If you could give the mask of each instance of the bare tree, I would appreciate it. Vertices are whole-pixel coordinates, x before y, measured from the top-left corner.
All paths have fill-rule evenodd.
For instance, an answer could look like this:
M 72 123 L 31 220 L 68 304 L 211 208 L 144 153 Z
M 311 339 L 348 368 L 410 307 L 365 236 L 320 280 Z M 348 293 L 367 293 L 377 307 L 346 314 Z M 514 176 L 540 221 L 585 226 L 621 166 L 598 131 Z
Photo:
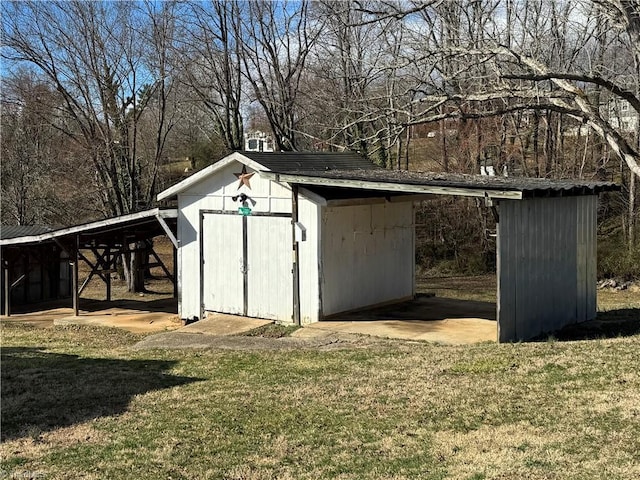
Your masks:
M 218 0 L 212 0 L 207 2 L 191 2 L 181 20 L 180 44 L 176 54 L 176 59 L 182 70 L 182 80 L 192 92 L 193 101 L 211 116 L 216 133 L 222 138 L 227 150 L 241 150 L 243 146 L 243 125 L 242 102 L 243 90 L 241 40 L 237 36 L 241 29 L 241 2 Z
M 55 117 L 55 109 L 60 105 L 61 99 L 49 86 L 26 71 L 20 71 L 4 79 L 0 107 L 2 129 L 1 144 L 2 152 L 1 199 L 2 224 L 57 226 L 66 220 L 59 210 L 61 201 L 54 177 L 63 174 L 64 153 L 60 147 L 62 135 L 51 123 Z
M 275 2 L 248 1 L 241 17 L 242 21 L 236 37 L 242 40 L 242 60 L 244 67 L 244 73 L 252 89 L 252 100 L 257 101 L 264 110 L 275 138 L 277 150 L 289 151 L 298 149 L 297 131 L 301 113 L 298 104 L 298 95 L 308 56 L 322 29 L 321 20 L 311 18 L 309 14 L 310 1 L 303 0 L 298 2 L 285 1 Z
M 59 111 L 61 121 L 57 123 L 69 140 L 77 145 L 84 156 L 82 160 L 90 162 L 94 170 L 93 189 L 86 193 L 101 196 L 103 215 L 117 215 L 134 211 L 152 202 L 157 165 L 161 157 L 162 140 L 168 128 L 163 112 L 156 125 L 159 137 L 153 157 L 147 162 L 140 162 L 139 139 L 140 119 L 151 98 L 165 95 L 167 91 L 167 78 L 156 78 L 151 75 L 162 75 L 160 63 L 153 68 L 146 63 L 145 38 L 139 26 L 148 20 L 134 3 L 127 2 L 3 2 L 3 56 L 7 61 L 28 65 L 43 74 L 61 96 L 63 104 Z M 141 178 L 149 179 L 148 188 L 143 188 Z M 151 27 L 156 36 L 160 31 L 156 25 Z M 160 45 L 155 43 L 152 49 Z
M 4 2 L 2 32 L 4 59 L 17 65 L 24 65 L 37 71 L 52 85 L 61 100 L 53 126 L 64 134 L 77 155 L 76 161 L 91 165 L 92 175 L 85 179 L 84 197 L 101 199 L 100 209 L 105 216 L 127 214 L 146 207 L 154 201 L 159 167 L 168 135 L 175 119 L 167 108 L 172 89 L 172 79 L 168 61 L 170 36 L 173 24 L 174 3 L 92 2 L 72 1 L 68 2 Z M 133 275 L 128 275 L 130 290 L 144 289 L 135 270 Z M 153 139 L 151 148 L 143 148 L 142 136 Z
M 637 2 L 621 0 L 567 0 L 561 9 L 553 2 L 526 1 L 505 3 L 516 26 L 505 27 L 498 13 L 499 1 L 468 2 L 461 0 L 446 3 L 446 15 L 458 4 L 455 22 L 446 21 L 447 28 L 434 32 L 439 17 L 443 15 L 438 6 L 424 5 L 418 10 L 430 28 L 426 33 L 418 28 L 416 33 L 424 42 L 422 51 L 416 50 L 415 64 L 436 64 L 436 76 L 432 68 L 423 69 L 431 76 L 424 77 L 419 90 L 420 95 L 411 101 L 420 108 L 414 108 L 411 123 L 434 122 L 446 117 L 468 119 L 507 114 L 524 109 L 545 115 L 546 127 L 547 162 L 557 148 L 552 145 L 553 121 L 550 112 L 573 118 L 590 126 L 626 164 L 636 176 L 640 176 L 640 152 L 592 93 L 597 88 L 603 90 L 608 98 L 625 102 L 640 116 L 640 98 L 637 93 L 640 14 Z M 595 65 L 583 55 L 584 49 L 599 43 L 597 23 L 592 20 L 603 15 L 608 30 L 616 32 L 614 41 L 618 56 L 627 51 L 627 67 L 609 70 L 608 65 Z M 415 25 L 416 9 L 406 9 L 404 15 L 410 25 Z M 402 15 L 395 5 L 380 15 Z M 456 29 L 452 42 L 447 42 L 447 33 Z M 446 112 L 435 108 L 449 104 Z M 398 106 L 407 112 L 409 106 Z M 551 32 L 551 39 L 542 35 Z

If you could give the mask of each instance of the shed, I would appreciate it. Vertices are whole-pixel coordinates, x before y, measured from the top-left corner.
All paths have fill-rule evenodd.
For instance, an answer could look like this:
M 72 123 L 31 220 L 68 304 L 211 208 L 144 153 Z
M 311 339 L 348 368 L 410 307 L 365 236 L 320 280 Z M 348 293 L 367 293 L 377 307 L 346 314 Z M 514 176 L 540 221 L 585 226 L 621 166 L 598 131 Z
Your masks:
M 68 266 L 69 258 L 66 252 L 54 244 L 37 244 L 9 253 L 5 247 L 0 255 L 2 259 L 3 273 L 0 279 L 2 286 L 11 279 L 13 287 L 10 291 L 10 303 L 16 306 L 71 297 L 71 274 Z M 0 230 L 0 242 L 7 243 L 26 236 L 35 236 L 51 232 L 51 228 L 44 226 L 21 226 L 1 225 Z M 5 314 L 6 294 L 5 288 L 0 288 L 1 301 L 0 305 L 1 313 Z
M 72 298 L 75 316 L 79 311 L 79 296 L 93 276 L 101 278 L 105 284 L 107 301 L 111 301 L 111 274 L 115 271 L 117 259 L 122 254 L 132 253 L 139 249 L 135 246 L 139 241 L 145 244 L 142 249 L 154 259 L 154 263 L 136 266 L 140 269 L 158 265 L 173 282 L 174 277 L 147 241 L 159 235 L 167 235 L 175 246 L 177 242 L 174 234 L 177 212 L 173 209 L 153 209 L 54 230 L 38 227 L 2 227 L 0 242 L 0 256 L 3 273 L 0 277 L 0 289 L 2 293 L 2 314 L 10 315 L 13 306 L 33 304 L 48 300 Z M 88 276 L 79 284 L 79 262 L 84 262 L 91 268 Z
M 338 313 L 412 298 L 415 294 L 415 246 L 414 203 L 434 195 L 479 196 L 499 215 L 498 240 L 498 341 L 525 340 L 570 324 L 596 317 L 596 209 L 598 192 L 617 189 L 614 184 L 602 183 L 388 171 L 378 167 L 354 153 L 270 153 L 236 152 L 160 193 L 157 200 L 178 198 L 178 278 L 179 312 L 182 318 L 201 318 L 208 312 L 222 312 L 303 324 L 320 321 Z

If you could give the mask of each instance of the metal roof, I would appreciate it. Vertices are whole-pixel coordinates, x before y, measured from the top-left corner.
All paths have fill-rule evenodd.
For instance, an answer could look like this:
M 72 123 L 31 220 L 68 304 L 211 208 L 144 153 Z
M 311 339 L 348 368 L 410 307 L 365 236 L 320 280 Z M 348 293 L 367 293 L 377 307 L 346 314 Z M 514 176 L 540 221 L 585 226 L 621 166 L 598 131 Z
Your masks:
M 296 172 L 300 171 L 311 172 L 322 172 L 332 170 L 382 170 L 382 168 L 374 164 L 359 154 L 354 152 L 274 152 L 270 153 L 252 152 L 241 152 L 242 155 L 264 166 L 266 170 L 281 172 Z
M 9 238 L 0 240 L 0 245 L 4 247 L 26 245 L 34 245 L 49 242 L 64 241 L 78 237 L 79 241 L 84 244 L 99 244 L 103 242 L 118 243 L 132 242 L 152 236 L 166 234 L 174 241 L 174 237 L 167 225 L 167 220 L 175 224 L 177 217 L 177 210 L 156 208 L 148 210 L 55 230 L 43 233 Z
M 0 225 L 0 240 L 9 239 L 25 236 L 34 235 L 38 235 L 53 230 L 49 227 L 43 226 L 24 226 L 4 225 Z
M 423 172 L 393 171 L 382 169 L 365 170 L 330 170 L 322 172 L 312 171 L 284 172 L 260 172 L 260 175 L 272 180 L 310 186 L 337 187 L 363 190 L 378 190 L 392 192 L 452 195 L 512 199 L 517 199 L 546 196 L 570 196 L 595 194 L 606 191 L 615 191 L 620 189 L 619 185 L 609 182 L 590 182 L 578 180 L 555 180 L 535 178 L 489 176 Z

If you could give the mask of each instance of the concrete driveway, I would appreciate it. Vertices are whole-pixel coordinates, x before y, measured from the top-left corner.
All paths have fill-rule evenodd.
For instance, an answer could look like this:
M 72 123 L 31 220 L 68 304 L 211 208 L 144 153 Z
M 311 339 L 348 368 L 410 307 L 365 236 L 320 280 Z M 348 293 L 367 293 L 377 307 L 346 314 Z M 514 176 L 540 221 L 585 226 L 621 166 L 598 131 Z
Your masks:
M 344 338 L 355 335 L 379 338 L 426 341 L 444 344 L 465 344 L 496 341 L 495 303 L 468 301 L 426 296 L 418 296 L 415 300 L 383 307 L 338 315 L 331 319 L 311 324 L 294 332 L 291 339 L 316 342 L 331 338 Z M 272 321 L 222 314 L 211 314 L 203 320 L 183 326 L 176 313 L 177 303 L 172 299 L 151 302 L 117 301 L 110 304 L 103 302 L 85 302 L 86 309 L 78 317 L 74 317 L 70 308 L 60 308 L 2 318 L 2 322 L 20 322 L 42 327 L 57 325 L 90 325 L 116 327 L 139 333 L 150 333 L 167 332 L 180 336 L 180 344 L 197 339 L 200 343 L 208 337 L 233 337 Z M 253 343 L 261 340 L 253 338 Z
M 445 344 L 466 344 L 497 341 L 496 307 L 494 303 L 441 298 L 425 295 L 418 296 L 415 300 L 368 310 L 337 315 L 329 320 L 313 323 L 293 333 L 295 337 L 312 337 L 320 332 L 330 332 L 369 335 L 378 337 L 411 340 L 427 341 Z

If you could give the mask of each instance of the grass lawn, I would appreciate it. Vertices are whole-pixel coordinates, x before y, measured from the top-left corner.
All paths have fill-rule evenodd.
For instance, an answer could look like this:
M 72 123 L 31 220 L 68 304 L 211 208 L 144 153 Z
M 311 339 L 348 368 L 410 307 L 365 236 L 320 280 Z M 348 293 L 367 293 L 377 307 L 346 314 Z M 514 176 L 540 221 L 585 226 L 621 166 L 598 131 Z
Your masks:
M 406 478 L 513 479 L 627 479 L 640 477 L 640 335 L 587 341 L 450 347 L 419 343 L 389 342 L 362 348 L 258 352 L 226 351 L 135 351 L 127 349 L 142 336 L 109 329 L 71 327 L 43 329 L 7 324 L 2 327 L 2 462 L 0 478 L 95 479 L 352 479 Z

